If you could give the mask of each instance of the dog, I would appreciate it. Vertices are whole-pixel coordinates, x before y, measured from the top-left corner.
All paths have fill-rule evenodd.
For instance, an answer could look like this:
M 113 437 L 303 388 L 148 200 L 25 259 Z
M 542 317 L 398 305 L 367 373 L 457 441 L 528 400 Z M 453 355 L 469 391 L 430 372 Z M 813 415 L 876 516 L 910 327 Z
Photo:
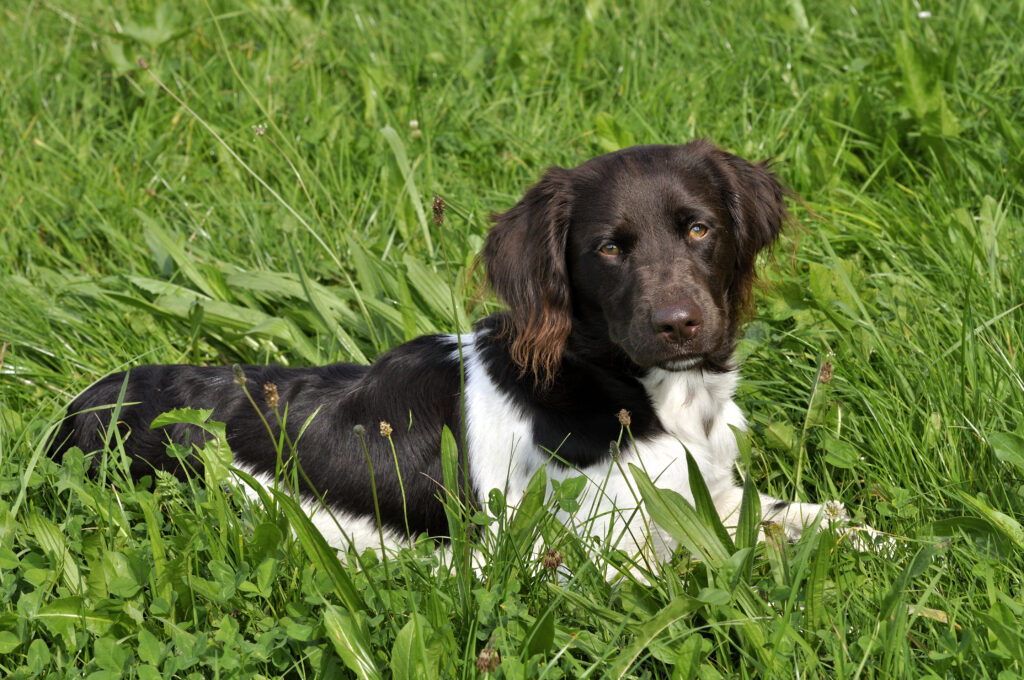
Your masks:
M 644 468 L 659 487 L 672 489 L 692 501 L 685 453 L 693 455 L 724 524 L 735 527 L 743 492 L 735 481 L 738 447 L 732 428 L 744 429 L 744 417 L 733 399 L 738 377 L 733 355 L 741 323 L 750 306 L 757 255 L 772 246 L 787 219 L 784 187 L 766 163 L 752 163 L 701 140 L 678 146 L 637 146 L 594 158 L 573 169 L 553 167 L 508 211 L 495 216 L 481 256 L 491 285 L 508 309 L 480 320 L 467 335 L 425 335 L 390 350 L 369 366 L 338 363 L 322 367 L 242 366 L 253 404 L 229 367 L 146 365 L 101 379 L 73 401 L 50 449 L 53 456 L 73 446 L 87 452 L 101 450 L 107 430 L 116 426 L 131 458 L 131 474 L 138 478 L 160 468 L 182 474 L 182 460 L 168 453 L 168 443 L 202 445 L 207 434 L 191 424 L 149 428 L 156 415 L 178 408 L 213 409 L 212 419 L 224 423 L 235 466 L 269 487 L 278 471 L 279 414 L 286 411 L 285 434 L 294 444 L 302 474 L 298 492 L 328 542 L 339 549 L 378 547 L 380 534 L 397 543 L 423 533 L 443 537 L 450 531 L 442 499 L 442 428 L 452 430 L 468 468 L 459 486 L 469 488 L 468 504 L 485 508 L 490 490 L 500 489 L 510 505 L 519 501 L 534 474 L 544 466 L 550 481 L 585 476 L 580 513 L 560 515 L 570 527 L 603 536 L 622 549 L 636 553 L 653 544 L 659 559 L 668 557 L 677 544 L 646 517 L 627 464 Z M 763 519 L 779 523 L 791 540 L 822 522 L 826 507 L 760 496 Z M 847 521 L 841 504 L 834 504 L 828 515 Z M 391 431 L 389 438 L 375 436 L 383 421 Z M 120 402 L 116 425 L 110 415 Z

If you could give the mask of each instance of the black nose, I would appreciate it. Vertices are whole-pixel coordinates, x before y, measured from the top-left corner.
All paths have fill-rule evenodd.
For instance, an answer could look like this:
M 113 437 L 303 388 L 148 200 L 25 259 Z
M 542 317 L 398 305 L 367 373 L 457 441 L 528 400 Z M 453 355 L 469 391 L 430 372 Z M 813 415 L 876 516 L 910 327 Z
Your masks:
M 669 342 L 676 344 L 681 344 L 695 337 L 702 322 L 702 315 L 698 306 L 691 303 L 675 303 L 655 309 L 652 315 L 652 323 L 654 332 L 660 335 Z

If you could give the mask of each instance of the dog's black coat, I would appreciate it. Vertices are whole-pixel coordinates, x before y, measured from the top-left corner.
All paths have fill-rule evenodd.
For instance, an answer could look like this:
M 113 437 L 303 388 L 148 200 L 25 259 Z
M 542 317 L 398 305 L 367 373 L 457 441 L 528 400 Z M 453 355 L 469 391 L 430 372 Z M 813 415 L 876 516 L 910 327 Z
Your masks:
M 652 371 L 722 373 L 733 370 L 730 359 L 753 279 L 756 254 L 774 241 L 784 221 L 783 188 L 767 169 L 721 151 L 704 141 L 686 145 L 637 147 L 599 157 L 571 170 L 552 167 L 512 210 L 497 216 L 483 254 L 491 283 L 510 309 L 480 321 L 472 335 L 472 350 L 496 394 L 508 399 L 530 426 L 536 451 L 557 452 L 553 464 L 582 468 L 612 461 L 608 445 L 622 433 L 616 412 L 629 411 L 632 438 L 642 443 L 666 434 L 643 378 Z M 363 518 L 374 516 L 369 469 L 355 425 L 361 425 L 375 476 L 383 523 L 404 532 L 403 500 L 389 442 L 377 434 L 380 420 L 392 424 L 411 530 L 443 536 L 448 528 L 439 498 L 442 476 L 439 443 L 445 424 L 465 442 L 458 339 L 453 336 L 423 336 L 389 351 L 370 367 L 340 363 L 318 368 L 243 367 L 249 391 L 268 423 L 278 422 L 261 386 L 273 382 L 279 393 L 278 414 L 287 411 L 287 432 L 296 443 L 302 470 L 330 508 Z M 228 367 L 141 366 L 100 380 L 73 401 L 50 449 L 53 456 L 74 445 L 87 452 L 101 449 L 114 403 L 127 380 L 118 424 L 133 460 L 131 474 L 141 477 L 156 468 L 180 471 L 178 459 L 166 455 L 167 442 L 201 442 L 204 433 L 190 426 L 148 427 L 157 414 L 184 407 L 213 409 L 212 419 L 227 423 L 227 438 L 238 463 L 272 476 L 277 460 L 274 443 Z M 496 451 L 477 451 L 469 446 L 468 466 L 489 466 Z M 717 452 L 727 470 L 735 452 Z M 486 498 L 489 488 L 472 488 L 475 499 Z
M 393 439 L 403 467 L 419 472 L 402 477 L 407 502 L 419 500 L 418 511 L 409 517 L 412 531 L 443 535 L 448 527 L 441 504 L 422 501 L 436 497 L 443 472 L 437 452 L 444 424 L 457 433 L 461 432 L 459 363 L 450 356 L 454 343 L 440 336 L 423 336 L 386 353 L 372 367 L 340 363 L 321 367 L 243 366 L 246 387 L 268 423 L 277 431 L 278 416 L 268 404 L 263 388 L 267 382 L 276 385 L 279 397 L 278 414 L 284 415 L 287 435 L 296 444 L 304 477 L 314 482 L 328 507 L 343 508 L 361 516 L 374 517 L 369 468 L 354 426 L 361 423 L 365 429 L 363 437 L 374 468 L 382 522 L 397 529 L 404 527 L 402 495 L 396 475 L 389 443 L 379 435 L 379 421 L 394 423 Z M 277 463 L 275 443 L 229 367 L 199 367 L 183 365 L 150 365 L 130 369 L 118 424 L 132 458 L 131 472 L 136 478 L 152 473 L 154 468 L 185 473 L 178 459 L 167 455 L 167 442 L 203 444 L 206 432 L 194 426 L 179 424 L 152 429 L 148 426 L 156 416 L 176 408 L 213 409 L 212 420 L 225 423 L 228 442 L 237 459 L 255 471 L 274 476 Z M 105 428 L 109 427 L 110 410 L 88 411 L 97 407 L 116 404 L 127 374 L 118 372 L 97 382 L 71 404 L 68 417 L 53 441 L 62 448 L 73 444 L 87 452 L 102 448 Z M 201 470 L 199 461 L 192 459 L 189 464 Z

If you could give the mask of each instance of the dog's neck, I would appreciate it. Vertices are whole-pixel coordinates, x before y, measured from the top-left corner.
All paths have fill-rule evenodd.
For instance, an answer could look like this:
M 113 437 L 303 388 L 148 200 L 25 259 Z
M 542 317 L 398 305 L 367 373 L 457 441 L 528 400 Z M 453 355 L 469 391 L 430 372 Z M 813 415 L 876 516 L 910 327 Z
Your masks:
M 721 445 L 734 445 L 730 425 L 740 428 L 744 428 L 744 421 L 733 399 L 738 379 L 737 371 L 715 372 L 697 368 L 683 371 L 667 371 L 660 369 L 651 369 L 641 381 L 650 398 L 656 414 L 666 432 L 685 442 L 695 442 L 719 438 L 725 438 Z

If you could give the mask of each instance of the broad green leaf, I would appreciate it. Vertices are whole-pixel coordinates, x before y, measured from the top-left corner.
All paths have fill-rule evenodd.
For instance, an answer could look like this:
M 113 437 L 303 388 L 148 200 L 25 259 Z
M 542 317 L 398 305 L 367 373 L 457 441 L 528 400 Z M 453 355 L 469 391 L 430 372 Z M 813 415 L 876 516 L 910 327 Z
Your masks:
M 136 558 L 131 557 L 119 551 L 108 550 L 103 555 L 101 565 L 107 588 L 111 594 L 121 598 L 133 598 L 149 580 L 149 568 L 147 564 Z
M 206 430 L 208 420 L 212 415 L 213 409 L 206 409 L 179 408 L 171 410 L 161 414 L 154 418 L 150 425 L 151 429 L 173 424 L 190 424 Z
M 616 119 L 606 112 L 601 112 L 595 118 L 596 140 L 600 148 L 607 152 L 613 152 L 634 145 L 635 139 L 631 132 Z
M 363 293 L 369 297 L 381 297 L 385 290 L 385 285 L 382 279 L 384 265 L 381 259 L 371 255 L 365 247 L 356 239 L 351 237 L 348 241 L 349 259 L 355 269 L 355 277 L 359 282 Z
M 571 514 L 577 512 L 580 508 L 579 496 L 583 491 L 587 483 L 587 478 L 581 475 L 580 476 L 572 477 L 557 485 L 554 496 L 560 508 Z M 552 481 L 552 486 L 556 486 L 556 482 Z
M 790 544 L 781 525 L 777 522 L 767 521 L 763 526 L 766 557 L 771 567 L 771 574 L 777 586 L 787 588 L 790 584 Z
M 139 491 L 135 494 L 145 521 L 153 559 L 153 568 L 156 586 L 156 596 L 171 598 L 171 585 L 167 576 L 167 557 L 165 548 L 161 523 L 157 519 L 158 506 L 156 500 L 151 493 Z
M 762 510 L 760 502 L 760 497 L 754 486 L 749 473 L 744 480 L 740 509 L 736 527 L 736 548 L 751 548 L 756 544 L 762 517 Z
M 546 468 L 542 466 L 531 478 L 523 495 L 520 499 L 510 498 L 509 501 L 516 504 L 516 509 L 512 518 L 510 530 L 515 539 L 515 543 L 522 554 L 527 554 L 531 551 L 538 524 L 545 511 L 545 499 L 547 491 L 547 479 Z
M 105 35 L 100 42 L 103 54 L 109 64 L 112 68 L 112 74 L 119 77 L 132 72 L 138 69 L 138 64 L 133 60 L 128 59 L 125 53 L 124 45 L 121 41 Z
M 691 634 L 680 643 L 672 675 L 672 680 L 693 680 L 696 676 L 704 655 L 702 651 L 703 639 L 699 634 Z
M 555 608 L 551 606 L 538 616 L 526 634 L 525 643 L 525 650 L 527 659 L 537 654 L 546 654 L 550 649 L 554 640 L 555 630 Z
M 256 579 L 256 583 L 259 594 L 266 598 L 270 598 L 275 581 L 275 577 L 277 573 L 278 562 L 275 558 L 267 557 L 260 562 L 255 571 Z
M 124 19 L 120 29 L 121 33 L 151 48 L 156 48 L 173 39 L 181 30 L 178 25 L 181 19 L 175 8 L 174 3 L 162 2 L 157 4 L 152 23 L 140 23 L 131 18 Z
M 1004 533 L 992 525 L 989 521 L 975 516 L 959 516 L 931 522 L 925 525 L 919 530 L 918 535 L 922 537 L 930 537 L 947 538 L 962 533 L 972 538 L 977 547 L 988 547 L 988 552 L 994 557 L 1003 555 L 1012 550 L 1011 543 Z
M 462 463 L 459 457 L 459 448 L 452 432 L 448 427 L 444 426 L 441 439 L 441 448 L 443 468 L 444 486 L 448 496 L 457 499 L 462 495 L 459 486 L 459 482 L 462 477 L 459 473 Z M 453 532 L 452 538 L 457 533 L 452 526 Z
M 75 559 L 70 553 L 66 546 L 66 540 L 62 531 L 51 521 L 38 513 L 33 512 L 27 518 L 26 523 L 45 552 L 50 555 L 59 570 L 64 584 L 72 594 L 80 594 L 82 590 L 81 574 Z
M 104 635 L 117 621 L 107 614 L 94 611 L 87 611 L 83 599 L 77 596 L 56 599 L 43 606 L 33 618 L 41 622 L 52 632 L 65 638 L 66 641 L 74 639 L 74 631 L 84 624 L 88 631 L 96 635 Z
M 12 571 L 18 568 L 20 562 L 16 553 L 7 546 L 0 546 L 0 569 Z
M 94 659 L 102 669 L 119 673 L 123 671 L 131 655 L 129 648 L 110 637 L 99 637 L 94 644 Z
M 1024 636 L 1020 633 L 1019 621 L 1002 602 L 996 602 L 991 607 L 988 613 L 977 613 L 978 620 L 986 626 L 991 633 L 1002 645 L 1018 664 L 1024 662 Z
M 137 637 L 138 642 L 137 651 L 140 660 L 154 666 L 159 666 L 161 660 L 164 654 L 165 646 L 155 635 L 145 628 L 140 628 Z
M 162 680 L 163 677 L 157 667 L 147 664 L 141 664 L 137 667 L 137 671 L 139 680 Z
M 361 680 L 375 680 L 381 677 L 374 660 L 366 631 L 362 624 L 358 613 L 354 614 L 329 604 L 324 604 L 324 625 L 333 647 L 347 667 Z
M 0 631 L 0 654 L 11 654 L 21 644 L 21 640 L 15 633 L 8 631 Z
M 415 612 L 397 635 L 393 647 L 389 666 L 395 680 L 418 680 L 423 679 L 432 680 L 439 677 L 439 662 L 443 650 L 439 641 L 435 638 L 433 629 L 425 616 Z
M 893 45 L 897 63 L 901 69 L 903 90 L 901 102 L 916 118 L 923 131 L 932 134 L 956 138 L 960 132 L 960 124 L 947 103 L 943 87 L 942 63 L 934 54 L 927 54 L 906 31 L 900 31 Z
M 209 409 L 198 409 L 183 408 L 172 410 L 159 415 L 150 424 L 151 430 L 173 424 L 188 424 L 199 428 L 211 435 L 201 447 L 195 445 L 195 450 L 202 460 L 204 467 L 204 476 L 208 486 L 215 486 L 228 480 L 233 459 L 233 455 L 227 442 L 226 427 L 224 423 L 209 419 L 213 412 Z
M 451 430 L 445 425 L 442 430 L 441 443 L 442 469 L 444 488 L 444 505 L 455 561 L 459 569 L 468 569 L 469 559 L 469 551 L 464 530 L 464 516 L 466 509 L 462 504 L 463 491 L 460 487 L 460 481 L 469 479 L 466 475 L 460 473 L 464 463 L 460 460 L 460 449 Z
M 729 552 L 716 530 L 704 523 L 690 503 L 675 491 L 656 488 L 647 475 L 642 469 L 630 464 L 629 468 L 649 514 L 659 527 L 665 531 L 689 551 L 715 567 L 722 565 L 728 558 Z
M 980 498 L 976 498 L 965 493 L 960 493 L 959 497 L 968 505 L 976 510 L 996 528 L 1002 532 L 1016 545 L 1019 550 L 1024 550 L 1024 529 L 1017 520 L 993 508 Z
M 941 91 L 937 91 L 937 84 L 929 72 L 924 58 L 910 36 L 904 31 L 899 31 L 893 46 L 895 55 L 903 77 L 903 104 L 914 112 L 918 119 L 922 119 L 930 112 L 938 109 L 939 103 L 937 98 L 941 96 Z
M 688 450 L 687 453 L 688 480 L 692 496 L 694 500 L 694 509 L 703 522 L 714 530 L 725 549 L 730 552 L 735 549 L 734 543 L 715 506 L 699 466 Z M 736 515 L 726 519 L 734 526 L 739 519 Z
M 721 568 L 715 581 L 717 585 L 730 593 L 734 593 L 740 584 L 749 584 L 752 571 L 754 551 L 753 547 L 744 547 L 731 554 Z
M 1010 432 L 1000 432 L 992 434 L 988 437 L 988 441 L 998 459 L 1004 462 L 1016 466 L 1020 472 L 1024 472 L 1024 437 Z
M 685 595 L 679 595 L 647 621 L 637 627 L 635 633 L 636 639 L 613 658 L 605 677 L 616 678 L 621 678 L 625 677 L 636 660 L 650 645 L 653 640 L 665 630 L 674 624 L 685 621 L 698 609 L 702 606 L 701 602 Z
M 810 30 L 810 26 L 802 0 L 788 0 L 789 7 L 791 16 L 799 29 L 804 32 L 808 32 Z
M 848 442 L 829 437 L 823 439 L 821 444 L 827 453 L 824 458 L 825 461 L 833 466 L 845 469 L 852 469 L 858 466 L 860 462 L 860 456 L 856 448 Z
M 42 673 L 51 660 L 51 654 L 48 646 L 43 639 L 37 638 L 30 643 L 26 657 L 29 669 L 34 673 Z
M 713 588 L 703 588 L 696 595 L 697 600 L 704 604 L 709 604 L 715 606 L 725 606 L 731 602 L 731 597 L 729 592 L 721 589 Z
M 795 428 L 789 423 L 778 421 L 773 421 L 765 424 L 765 445 L 774 450 L 786 453 L 794 451 L 797 445 L 797 436 Z
M 746 430 L 733 425 L 729 425 L 730 430 L 732 431 L 735 438 L 739 454 L 739 459 L 745 469 L 749 468 L 751 458 L 752 446 L 750 436 Z

